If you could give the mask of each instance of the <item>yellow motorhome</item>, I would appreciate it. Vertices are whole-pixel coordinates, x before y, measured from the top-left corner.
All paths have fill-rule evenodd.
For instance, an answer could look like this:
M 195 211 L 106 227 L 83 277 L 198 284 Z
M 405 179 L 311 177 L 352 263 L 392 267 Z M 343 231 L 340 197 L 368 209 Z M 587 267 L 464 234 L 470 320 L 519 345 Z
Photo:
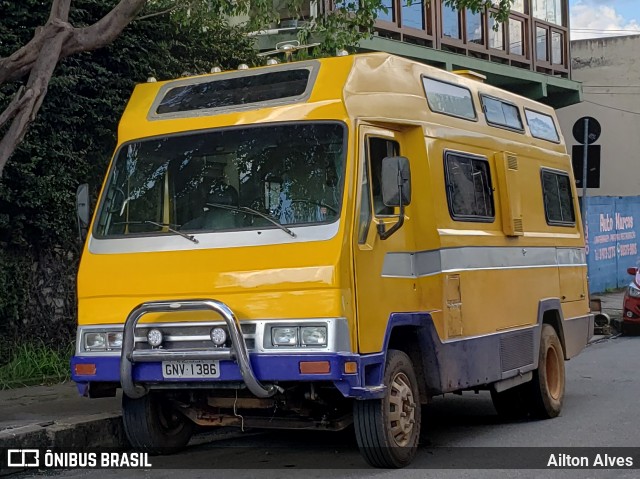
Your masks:
M 552 108 L 483 83 L 474 75 L 450 73 L 382 52 L 299 62 L 137 85 L 121 120 L 118 144 L 89 232 L 78 275 L 79 325 L 72 374 L 83 396 L 111 396 L 122 387 L 124 426 L 132 445 L 157 453 L 185 446 L 196 424 L 339 430 L 354 422 L 357 441 L 366 460 L 377 467 L 401 467 L 411 462 L 418 446 L 422 405 L 440 393 L 488 389 L 500 415 L 552 418 L 561 412 L 565 383 L 564 361 L 581 352 L 592 334 L 593 322 L 588 305 L 584 241 L 569 157 Z

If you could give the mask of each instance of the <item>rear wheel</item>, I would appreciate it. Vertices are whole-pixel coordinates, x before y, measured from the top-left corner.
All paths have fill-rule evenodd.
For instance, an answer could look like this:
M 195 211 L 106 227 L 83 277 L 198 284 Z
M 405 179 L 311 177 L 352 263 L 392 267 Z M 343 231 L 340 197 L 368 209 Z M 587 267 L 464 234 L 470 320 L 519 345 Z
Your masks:
M 384 468 L 400 468 L 409 464 L 416 455 L 421 425 L 421 409 L 417 382 L 411 359 L 403 352 L 389 349 L 386 361 L 384 383 L 387 387 L 386 395 L 383 399 L 354 401 L 354 423 L 357 441 L 361 454 L 371 466 Z
M 560 414 L 563 404 L 565 389 L 565 378 L 564 355 L 562 346 L 554 328 L 548 324 L 543 324 L 540 345 L 538 369 L 534 373 L 533 381 L 531 382 L 532 394 L 532 412 L 534 416 L 545 419 L 556 417 Z
M 177 411 L 171 402 L 166 398 L 159 394 L 150 393 L 141 398 L 132 399 L 123 394 L 123 420 L 125 432 L 132 446 L 154 454 L 166 454 L 178 451 L 188 444 L 195 427 L 194 423 Z

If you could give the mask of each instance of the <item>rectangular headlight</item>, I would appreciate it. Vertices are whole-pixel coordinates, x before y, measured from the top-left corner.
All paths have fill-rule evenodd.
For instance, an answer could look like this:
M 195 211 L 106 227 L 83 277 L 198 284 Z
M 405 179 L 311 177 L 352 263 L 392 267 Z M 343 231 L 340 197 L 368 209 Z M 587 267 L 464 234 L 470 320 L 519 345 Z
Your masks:
M 636 298 L 640 297 L 640 290 L 632 286 L 629 286 L 628 291 L 630 297 L 632 297 Z
M 301 327 L 301 339 L 302 345 L 309 346 L 327 346 L 327 326 L 310 326 L 308 327 Z
M 107 342 L 106 333 L 102 332 L 84 332 L 84 342 L 85 350 L 105 350 Z
M 123 332 L 111 332 L 107 333 L 107 344 L 110 349 L 120 349 L 122 348 L 123 336 Z
M 275 346 L 298 346 L 298 327 L 273 327 L 271 330 L 272 340 L 272 344 Z

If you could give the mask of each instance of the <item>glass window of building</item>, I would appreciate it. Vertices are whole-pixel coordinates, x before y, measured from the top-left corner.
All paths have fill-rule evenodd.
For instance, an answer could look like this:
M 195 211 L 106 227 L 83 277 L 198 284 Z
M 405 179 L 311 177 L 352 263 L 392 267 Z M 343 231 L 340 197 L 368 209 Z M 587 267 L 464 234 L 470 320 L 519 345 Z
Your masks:
M 512 0 L 511 10 L 512 12 L 525 13 L 525 8 L 526 0 Z M 499 8 L 500 4 L 499 0 L 494 0 L 492 3 L 494 7 Z
M 552 64 L 558 64 L 562 65 L 564 63 L 563 52 L 563 33 L 553 31 L 552 34 Z
M 511 18 L 509 20 L 509 52 L 513 54 L 520 55 L 524 55 L 524 46 L 523 42 L 524 38 L 524 26 L 522 21 Z
M 401 4 L 402 8 L 401 12 L 402 26 L 423 30 L 425 29 L 424 18 L 424 5 L 423 0 L 402 0 Z
M 382 9 L 378 10 L 377 15 L 377 19 L 383 21 L 394 22 L 395 20 L 394 4 L 394 0 L 382 0 L 381 2 L 382 6 L 386 8 L 386 12 Z
M 483 18 L 483 14 L 479 12 L 474 14 L 471 10 L 467 9 L 466 12 L 466 31 L 467 37 L 466 39 L 467 43 L 471 43 L 484 44 Z
M 533 16 L 538 19 L 558 25 L 563 25 L 562 4 L 562 0 L 532 0 Z
M 511 11 L 521 13 L 526 13 L 525 10 L 525 0 L 514 0 L 512 5 L 511 7 Z
M 488 33 L 489 47 L 493 49 L 504 50 L 504 31 L 503 24 L 496 22 L 494 18 L 489 18 L 489 28 Z M 497 29 L 495 28 L 497 24 Z
M 443 4 L 442 9 L 442 16 L 443 36 L 451 38 L 461 39 L 460 17 L 458 9 L 452 8 Z
M 548 31 L 546 28 L 538 27 L 536 29 L 536 56 L 537 60 L 542 61 L 548 61 Z

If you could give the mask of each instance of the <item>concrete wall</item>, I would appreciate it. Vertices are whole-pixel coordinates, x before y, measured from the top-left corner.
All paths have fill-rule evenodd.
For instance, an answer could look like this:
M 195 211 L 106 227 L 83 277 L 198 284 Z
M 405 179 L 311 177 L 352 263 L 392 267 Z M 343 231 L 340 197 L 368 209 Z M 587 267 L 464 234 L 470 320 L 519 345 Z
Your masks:
M 576 142 L 573 137 L 572 130 L 574 123 L 583 116 L 591 116 L 597 119 L 602 127 L 602 134 L 597 144 L 601 145 L 601 187 L 597 189 L 589 189 L 589 195 L 618 196 L 631 196 L 640 195 L 640 35 L 571 41 L 572 69 L 572 79 L 583 83 L 584 99 L 582 103 L 558 110 L 558 115 L 569 153 Z M 638 112 L 638 114 L 627 113 L 616 109 Z

